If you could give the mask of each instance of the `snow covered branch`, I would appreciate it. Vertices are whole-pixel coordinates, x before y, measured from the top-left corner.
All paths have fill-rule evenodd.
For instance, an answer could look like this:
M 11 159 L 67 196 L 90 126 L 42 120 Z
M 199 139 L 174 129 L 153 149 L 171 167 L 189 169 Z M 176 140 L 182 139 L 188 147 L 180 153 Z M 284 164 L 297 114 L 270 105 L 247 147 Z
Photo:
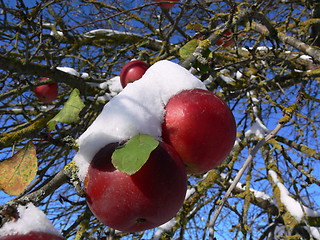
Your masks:
M 320 212 L 315 211 L 305 206 L 301 203 L 294 199 L 282 182 L 282 181 L 279 177 L 277 172 L 273 170 L 268 170 L 268 174 L 270 178 L 274 185 L 274 192 L 276 196 L 277 203 L 280 209 L 280 211 L 285 211 L 283 217 L 289 219 L 284 221 L 287 221 L 289 226 L 293 226 L 301 224 L 304 224 L 304 220 L 306 220 L 310 226 L 315 226 L 320 227 Z M 285 208 L 283 209 L 281 210 L 281 208 Z
M 278 32 L 278 37 L 282 42 L 290 45 L 294 47 L 304 53 L 308 55 L 313 57 L 317 62 L 320 62 L 320 50 L 308 45 L 305 43 L 291 36 L 281 33 Z M 270 36 L 270 33 L 267 27 L 261 24 L 257 23 L 252 23 L 252 27 L 254 30 L 259 32 L 267 36 Z
M 98 43 L 108 45 L 116 45 L 125 43 L 128 44 L 141 44 L 141 46 L 145 47 L 151 50 L 157 51 L 161 50 L 162 46 L 162 41 L 154 39 L 150 37 L 147 37 L 143 35 L 130 32 L 119 31 L 111 29 L 96 29 L 85 33 L 78 36 L 73 36 L 74 39 L 77 39 L 77 47 L 85 45 L 92 45 Z M 63 33 L 60 31 L 52 31 L 50 35 L 56 38 L 57 40 L 65 42 L 69 40 L 63 37 Z
M 56 68 L 52 68 L 39 64 L 28 62 L 30 63 L 25 63 L 22 61 L 17 59 L 9 54 L 4 55 L 0 54 L 0 68 L 2 69 L 21 74 L 31 75 L 35 75 L 41 77 L 47 77 L 52 79 L 58 82 L 63 82 L 69 85 L 74 88 L 78 88 L 84 95 L 93 94 L 97 91 L 93 87 L 85 83 L 82 78 L 74 75 L 64 71 L 65 69 L 60 70 Z

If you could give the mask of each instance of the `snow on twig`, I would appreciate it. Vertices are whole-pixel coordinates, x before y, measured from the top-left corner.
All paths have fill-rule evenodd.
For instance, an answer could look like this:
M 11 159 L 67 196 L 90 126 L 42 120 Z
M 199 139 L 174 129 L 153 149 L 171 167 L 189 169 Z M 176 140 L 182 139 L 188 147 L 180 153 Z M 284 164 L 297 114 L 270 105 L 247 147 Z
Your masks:
M 70 67 L 58 67 L 55 69 L 57 69 L 64 72 L 77 77 L 80 77 L 81 75 L 79 72 L 74 69 Z
M 228 189 L 225 195 L 221 201 L 216 209 L 212 218 L 209 223 L 209 239 L 212 240 L 214 239 L 214 226 L 217 219 L 222 209 L 224 204 L 227 200 L 229 197 L 231 193 L 237 185 L 240 179 L 244 172 L 251 162 L 254 157 L 258 151 L 265 143 L 276 135 L 280 130 L 283 126 L 283 124 L 279 123 L 268 135 L 257 143 L 257 144 L 250 153 L 240 170 L 238 172 L 234 179 L 234 180 Z
M 276 203 L 272 197 L 264 192 L 256 190 L 252 188 L 250 188 L 250 192 L 252 193 L 255 198 L 268 201 L 272 204 L 276 205 Z M 243 192 L 246 190 L 242 183 L 238 182 L 236 185 L 235 189 L 237 189 Z M 221 172 L 220 177 L 224 180 L 228 179 L 227 178 L 227 175 L 222 173 Z M 227 181 L 231 184 L 232 184 L 233 180 L 231 180 Z
M 266 134 L 270 132 L 270 130 L 264 125 L 260 119 L 261 118 L 256 117 L 255 120 L 255 121 L 249 130 L 246 131 L 245 134 L 246 137 L 254 135 L 258 137 L 259 138 L 263 138 Z
M 292 216 L 300 223 L 302 220 L 304 216 L 315 217 L 320 217 L 320 212 L 315 211 L 303 205 L 290 196 L 290 194 L 288 190 L 280 180 L 277 175 L 277 173 L 273 170 L 269 170 L 268 173 L 271 177 L 273 181 L 276 185 L 280 191 L 280 200 L 290 214 Z
M 177 222 L 174 218 L 164 224 L 158 227 L 158 228 L 153 237 L 154 240 L 159 240 L 162 234 L 162 233 L 171 231 L 171 230 L 175 225 Z

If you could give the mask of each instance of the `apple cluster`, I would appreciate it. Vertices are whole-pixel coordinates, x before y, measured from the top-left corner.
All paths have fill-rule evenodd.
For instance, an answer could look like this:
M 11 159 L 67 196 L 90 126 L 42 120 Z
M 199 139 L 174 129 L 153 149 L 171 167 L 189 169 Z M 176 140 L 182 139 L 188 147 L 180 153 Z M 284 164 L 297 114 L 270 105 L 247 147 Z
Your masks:
M 236 135 L 236 126 L 234 117 L 231 111 L 225 102 L 215 94 L 207 90 L 197 89 L 184 90 L 177 94 L 171 97 L 165 107 L 165 113 L 162 128 L 162 137 L 163 141 L 174 147 L 181 158 L 189 173 L 201 174 L 208 171 L 219 165 L 226 157 L 233 147 Z M 148 68 L 148 66 L 144 61 L 134 60 L 125 65 L 122 70 L 120 76 L 120 82 L 124 88 L 128 83 L 133 82 L 141 78 Z
M 125 65 L 122 70 L 120 76 L 124 94 L 116 97 L 105 106 L 104 110 L 107 117 L 111 117 L 113 108 L 118 110 L 117 102 L 123 108 L 126 100 L 139 106 L 143 109 L 144 100 L 137 104 L 129 92 L 140 87 L 152 78 L 156 78 L 154 85 L 154 89 L 147 93 L 147 100 L 156 102 L 170 92 L 164 103 L 162 117 L 158 123 L 156 119 L 144 120 L 147 124 L 160 129 L 159 145 L 153 150 L 145 164 L 135 173 L 130 175 L 119 170 L 112 164 L 112 155 L 116 149 L 129 139 L 115 140 L 107 143 L 96 152 L 90 162 L 84 180 L 84 187 L 87 203 L 93 214 L 104 224 L 115 229 L 126 232 L 137 232 L 153 228 L 165 223 L 175 216 L 183 204 L 187 189 L 187 173 L 199 174 L 209 171 L 221 163 L 232 149 L 235 140 L 236 126 L 232 112 L 227 105 L 220 97 L 205 89 L 200 81 L 192 76 L 192 85 L 185 79 L 178 79 L 180 85 L 170 87 L 177 89 L 172 92 L 167 83 L 164 95 L 157 95 L 161 90 L 160 84 L 161 78 L 156 72 L 156 67 L 151 67 L 147 77 L 145 72 L 149 69 L 147 64 L 141 61 L 135 60 Z M 89 149 L 88 145 L 93 145 L 92 140 L 100 137 L 99 144 L 103 140 L 102 133 L 95 129 L 97 135 L 89 131 L 83 138 L 87 139 L 85 148 Z M 124 111 L 118 114 L 129 122 L 122 131 L 127 132 L 135 128 L 130 121 L 131 114 Z M 164 61 L 159 65 L 170 68 L 182 68 L 176 64 Z M 112 121 L 121 126 L 121 118 L 116 121 Z M 183 72 L 180 77 L 184 78 L 183 74 L 191 74 Z M 102 122 L 102 118 L 98 117 L 98 121 Z M 87 151 L 82 154 L 89 156 Z M 105 134 L 112 135 L 112 131 Z M 153 110 L 149 108 L 146 113 Z M 145 80 L 139 80 L 142 76 Z M 119 128 L 115 125 L 115 131 Z

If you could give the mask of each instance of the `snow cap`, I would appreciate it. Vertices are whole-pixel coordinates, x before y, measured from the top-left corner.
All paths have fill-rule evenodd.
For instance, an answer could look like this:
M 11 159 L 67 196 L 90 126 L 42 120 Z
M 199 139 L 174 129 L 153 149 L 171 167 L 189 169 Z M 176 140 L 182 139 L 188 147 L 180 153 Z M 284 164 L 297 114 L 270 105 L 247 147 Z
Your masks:
M 36 207 L 31 203 L 24 206 L 19 205 L 17 209 L 19 214 L 19 220 L 15 221 L 6 222 L 0 229 L 0 237 L 3 236 L 19 234 L 26 234 L 30 232 L 43 232 L 52 234 L 60 236 L 59 232 L 55 229 L 50 221 L 42 211 Z
M 79 150 L 75 156 L 74 159 L 79 169 L 79 179 L 84 180 L 90 163 L 96 153 L 103 147 L 110 143 L 125 141 L 138 134 L 147 134 L 152 136 L 161 141 L 161 125 L 163 121 L 165 111 L 164 107 L 172 96 L 184 90 L 197 88 L 206 89 L 204 84 L 197 78 L 184 68 L 177 64 L 166 60 L 162 60 L 150 66 L 141 79 L 129 84 L 116 96 L 111 99 L 104 107 L 101 113 L 86 131 L 81 135 L 77 141 L 79 145 Z

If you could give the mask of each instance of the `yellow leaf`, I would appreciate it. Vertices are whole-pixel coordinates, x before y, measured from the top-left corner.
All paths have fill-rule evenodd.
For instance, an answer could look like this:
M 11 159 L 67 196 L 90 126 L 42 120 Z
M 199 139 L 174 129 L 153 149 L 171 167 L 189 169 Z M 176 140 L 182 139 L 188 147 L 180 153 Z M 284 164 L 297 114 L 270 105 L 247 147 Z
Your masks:
M 192 30 L 199 31 L 203 29 L 204 27 L 202 24 L 198 23 L 190 23 L 192 24 L 188 24 L 186 27 L 187 30 Z
M 10 195 L 20 195 L 35 177 L 37 172 L 38 166 L 37 162 L 36 151 L 33 143 L 31 141 L 26 144 L 26 146 L 11 157 L 5 160 L 0 163 L 0 190 L 1 190 Z

